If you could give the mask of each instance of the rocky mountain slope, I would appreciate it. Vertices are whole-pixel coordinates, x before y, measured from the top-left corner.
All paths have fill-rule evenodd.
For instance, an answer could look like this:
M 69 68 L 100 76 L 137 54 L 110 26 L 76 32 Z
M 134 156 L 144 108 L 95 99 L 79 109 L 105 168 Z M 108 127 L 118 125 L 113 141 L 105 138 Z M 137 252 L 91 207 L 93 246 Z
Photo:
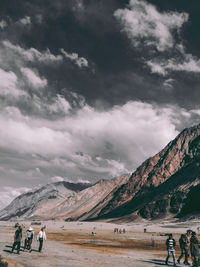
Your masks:
M 74 184 L 63 182 L 49 184 L 35 191 L 31 191 L 18 197 L 8 206 L 0 212 L 0 220 L 18 219 L 39 220 L 61 219 L 68 220 L 86 219 L 94 216 L 94 212 L 91 212 L 94 208 L 96 216 L 100 212 L 103 206 L 107 204 L 110 199 L 118 188 L 130 178 L 130 175 L 124 175 L 108 180 L 102 180 L 93 185 L 81 184 Z M 110 194 L 110 198 L 107 198 Z
M 5 220 L 21 218 L 20 219 L 31 217 L 30 216 L 39 210 L 41 213 L 41 217 L 51 208 L 55 207 L 65 200 L 69 197 L 74 195 L 79 192 L 91 186 L 91 184 L 86 184 L 78 183 L 76 184 L 67 182 L 59 182 L 46 185 L 40 188 L 23 194 L 19 196 L 15 199 L 4 209 L 0 211 L 0 220 Z
M 101 211 L 102 207 L 98 204 L 105 201 L 107 205 L 108 202 L 105 200 L 109 194 L 113 195 L 117 188 L 119 188 L 122 184 L 126 182 L 130 175 L 124 175 L 117 177 L 110 180 L 102 180 L 90 187 L 72 196 L 70 196 L 61 203 L 55 207 L 51 209 L 46 213 L 45 218 L 46 219 L 54 218 L 68 220 L 80 220 L 87 219 L 93 217 L 93 213 L 92 215 L 90 211 L 96 208 L 96 214 Z M 38 210 L 33 215 L 40 217 L 41 212 Z
M 180 217 L 191 216 L 199 212 L 200 212 L 200 208 L 197 203 L 200 199 L 200 148 L 200 125 L 184 130 L 159 153 L 145 161 L 131 176 L 127 183 L 121 186 L 116 192 L 114 196 L 99 214 L 99 218 L 119 218 L 124 217 L 125 220 L 129 220 L 135 215 L 150 219 L 165 216 L 173 217 L 174 216 Z

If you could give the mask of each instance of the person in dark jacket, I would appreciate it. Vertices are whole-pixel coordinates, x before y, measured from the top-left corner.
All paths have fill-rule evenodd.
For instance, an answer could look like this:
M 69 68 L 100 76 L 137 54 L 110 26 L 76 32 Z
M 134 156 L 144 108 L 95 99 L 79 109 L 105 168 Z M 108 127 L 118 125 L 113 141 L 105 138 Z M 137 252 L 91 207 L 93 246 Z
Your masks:
M 22 235 L 22 228 L 23 227 L 19 226 L 15 233 L 14 238 L 14 242 L 12 247 L 12 251 L 11 251 L 12 253 L 17 245 L 17 254 L 21 253 L 20 252 L 21 243 Z
M 195 232 L 192 232 L 192 235 L 190 239 L 190 249 L 193 265 L 194 266 L 199 266 L 199 241 L 197 237 Z
M 165 264 L 168 265 L 168 261 L 171 254 L 172 255 L 173 261 L 174 266 L 176 266 L 175 251 L 176 242 L 172 235 L 173 234 L 169 234 L 169 236 L 167 240 L 166 241 L 166 246 L 168 253 L 167 258 L 166 256 Z
M 188 235 L 182 234 L 179 240 L 180 250 L 181 248 L 181 254 L 178 259 L 177 261 L 180 265 L 180 260 L 181 260 L 184 255 L 185 257 L 184 264 L 186 265 L 190 265 L 188 261 L 189 255 L 189 242 L 187 236 Z

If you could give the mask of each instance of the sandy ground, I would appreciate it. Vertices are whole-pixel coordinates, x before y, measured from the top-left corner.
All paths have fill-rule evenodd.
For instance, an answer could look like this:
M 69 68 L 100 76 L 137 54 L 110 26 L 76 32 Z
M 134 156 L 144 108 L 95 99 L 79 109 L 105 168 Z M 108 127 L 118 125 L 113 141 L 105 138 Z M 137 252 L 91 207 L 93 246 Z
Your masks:
M 124 266 L 129 267 L 163 266 L 166 253 L 165 246 L 166 234 L 172 232 L 177 242 L 181 233 L 185 233 L 189 228 L 198 232 L 199 221 L 195 221 L 187 223 L 169 223 L 165 222 L 159 223 L 150 223 L 146 222 L 121 225 L 97 222 L 93 223 L 81 222 L 51 222 L 42 222 L 42 225 L 46 225 L 47 242 L 45 241 L 42 253 L 37 252 L 38 242 L 34 240 L 31 253 L 22 249 L 19 255 L 10 253 L 13 240 L 14 228 L 15 222 L 0 222 L 0 253 L 4 259 L 9 260 L 9 266 L 18 267 L 22 266 L 33 267 L 46 267 L 50 266 L 55 267 L 97 267 L 95 266 L 107 267 L 111 266 L 120 267 Z M 126 234 L 114 234 L 114 228 L 126 228 Z M 30 225 L 30 222 L 20 222 L 24 225 L 23 234 Z M 40 226 L 32 226 L 37 234 Z M 180 252 L 178 246 L 176 252 L 178 257 Z M 147 233 L 144 233 L 144 228 L 147 228 Z

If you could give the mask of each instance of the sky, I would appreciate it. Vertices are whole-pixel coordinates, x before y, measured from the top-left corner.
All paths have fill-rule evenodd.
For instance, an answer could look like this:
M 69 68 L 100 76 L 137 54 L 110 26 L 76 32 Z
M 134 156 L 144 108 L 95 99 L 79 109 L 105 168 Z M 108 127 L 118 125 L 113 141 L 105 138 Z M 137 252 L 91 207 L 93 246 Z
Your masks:
M 199 123 L 200 111 L 199 96 L 200 66 L 199 1 L 177 0 L 170 1 L 142 0 L 43 0 L 8 0 L 1 4 L 0 13 L 0 178 L 1 182 L 0 191 L 3 196 L 0 205 L 4 206 L 21 193 L 46 183 L 65 180 L 73 182 L 84 181 L 96 182 L 100 179 L 108 179 L 124 173 L 131 173 L 147 158 L 157 153 L 183 129 Z

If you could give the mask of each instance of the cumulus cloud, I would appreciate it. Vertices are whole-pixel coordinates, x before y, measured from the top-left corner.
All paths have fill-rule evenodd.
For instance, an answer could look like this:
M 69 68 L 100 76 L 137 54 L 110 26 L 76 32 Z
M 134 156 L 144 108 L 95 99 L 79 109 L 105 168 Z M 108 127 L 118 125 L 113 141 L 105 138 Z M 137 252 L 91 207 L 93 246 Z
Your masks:
M 25 49 L 18 45 L 14 45 L 8 41 L 2 41 L 0 44 L 0 76 L 1 80 L 0 89 L 0 104 L 19 107 L 20 110 L 24 112 L 29 112 L 29 114 L 45 117 L 46 116 L 56 116 L 60 115 L 63 116 L 71 111 L 72 107 L 80 106 L 83 101 L 82 101 L 81 97 L 77 97 L 76 93 L 71 93 L 67 94 L 68 100 L 61 94 L 52 93 L 53 90 L 46 77 L 41 73 L 41 69 L 46 68 L 56 63 L 59 64 L 63 61 L 63 55 L 54 55 L 48 50 L 41 52 L 33 48 Z
M 134 47 L 138 47 L 144 44 L 147 46 L 152 46 L 157 48 L 157 50 L 162 51 L 168 50 L 174 46 L 173 32 L 178 32 L 181 28 L 184 23 L 188 20 L 188 16 L 186 13 L 168 12 L 159 12 L 154 5 L 150 4 L 145 1 L 134 0 L 130 0 L 129 5 L 124 9 L 120 9 L 114 12 L 114 16 L 121 22 L 123 29 L 131 40 Z
M 142 61 L 148 66 L 152 73 L 156 73 L 162 76 L 166 76 L 175 71 L 191 72 L 198 73 L 200 72 L 200 59 L 199 59 L 192 55 L 187 53 L 181 38 L 180 32 L 184 23 L 188 22 L 189 17 L 187 13 L 169 12 L 161 12 L 153 5 L 143 0 L 130 0 L 129 5 L 125 8 L 116 10 L 114 14 L 115 18 L 122 24 L 122 31 L 126 33 L 135 48 L 144 49 L 148 56 Z M 160 56 L 158 57 L 158 53 L 152 53 L 156 49 Z
M 62 47 L 60 50 L 61 52 L 65 57 L 66 58 L 70 60 L 75 63 L 78 67 L 82 68 L 83 67 L 88 67 L 88 61 L 83 57 L 78 57 L 80 56 L 76 53 L 71 53 L 71 54 L 66 52 Z

